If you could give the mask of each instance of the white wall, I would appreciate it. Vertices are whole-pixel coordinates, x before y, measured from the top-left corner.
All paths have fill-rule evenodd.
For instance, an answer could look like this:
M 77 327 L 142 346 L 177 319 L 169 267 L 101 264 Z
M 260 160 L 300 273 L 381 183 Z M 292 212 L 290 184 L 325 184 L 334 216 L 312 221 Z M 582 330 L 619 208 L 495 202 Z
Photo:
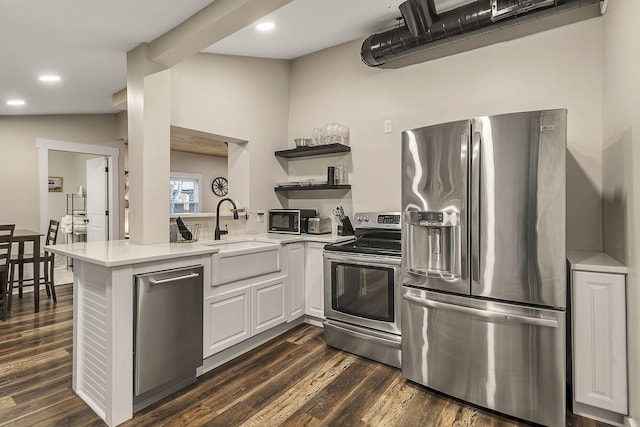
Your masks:
M 640 424 L 640 295 L 638 270 L 640 266 L 640 227 L 637 222 L 640 216 L 640 136 L 640 61 L 638 46 L 640 31 L 637 21 L 640 16 L 640 3 L 636 0 L 617 0 L 610 3 L 609 11 L 604 15 L 604 104 L 603 115 L 604 119 L 603 176 L 603 230 L 604 250 L 628 266 L 629 272 L 627 279 L 627 318 L 630 415 Z
M 310 135 L 313 128 L 335 121 L 350 127 L 352 152 L 350 156 L 318 160 L 315 174 L 320 179 L 331 162 L 351 162 L 351 175 L 353 210 L 400 210 L 400 134 L 402 130 L 479 115 L 552 108 L 568 108 L 568 248 L 601 249 L 601 202 L 602 64 L 602 19 L 596 18 L 527 37 L 396 70 L 371 69 L 360 62 L 360 42 L 356 41 L 293 60 L 291 72 L 291 91 L 289 119 L 289 141 L 296 137 Z M 341 200 L 315 199 L 298 202 L 319 205 L 324 215 Z M 393 133 L 383 135 L 383 122 L 386 118 L 393 121 Z M 303 174 L 297 161 L 288 161 L 292 175 Z
M 0 182 L 16 184 L 0 186 L 0 199 L 2 203 L 0 210 L 0 223 L 15 223 L 17 228 L 37 230 L 40 226 L 39 211 L 38 151 L 36 147 L 36 139 L 40 138 L 89 144 L 101 144 L 122 147 L 123 143 L 117 141 L 117 122 L 115 113 L 102 115 L 58 115 L 26 116 L 0 116 L 0 151 L 2 155 L 2 166 L 0 170 Z
M 286 148 L 287 128 L 289 101 L 289 61 L 206 54 L 199 54 L 171 68 L 171 124 L 178 126 L 231 137 L 249 142 L 244 145 L 230 144 L 229 157 L 229 197 L 237 200 L 252 212 L 259 209 L 266 210 L 279 204 L 273 189 L 274 185 L 286 178 L 285 172 L 279 165 L 273 154 L 275 150 Z M 266 231 L 266 224 L 257 224 L 254 217 L 243 231 L 258 232 Z M 236 221 L 230 228 L 241 225 Z

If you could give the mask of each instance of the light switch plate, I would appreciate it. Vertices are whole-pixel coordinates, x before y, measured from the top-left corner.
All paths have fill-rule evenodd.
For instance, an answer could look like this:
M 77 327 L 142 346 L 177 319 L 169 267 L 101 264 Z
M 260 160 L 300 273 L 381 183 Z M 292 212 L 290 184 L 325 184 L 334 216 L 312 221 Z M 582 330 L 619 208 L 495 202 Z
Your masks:
M 392 133 L 392 121 L 390 120 L 385 120 L 383 123 L 383 131 L 385 134 L 390 133 Z

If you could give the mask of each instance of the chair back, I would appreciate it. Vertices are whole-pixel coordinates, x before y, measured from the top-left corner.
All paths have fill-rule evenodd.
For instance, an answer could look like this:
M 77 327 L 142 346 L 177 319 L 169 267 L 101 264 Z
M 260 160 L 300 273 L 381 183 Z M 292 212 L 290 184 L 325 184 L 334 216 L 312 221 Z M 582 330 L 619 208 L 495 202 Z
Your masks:
M 58 233 L 59 225 L 59 221 L 54 220 L 50 220 L 48 229 L 45 240 L 45 245 L 54 245 L 56 242 Z
M 0 270 L 4 270 L 8 271 L 8 267 L 11 255 L 12 242 L 15 225 L 11 224 L 12 225 L 0 225 Z

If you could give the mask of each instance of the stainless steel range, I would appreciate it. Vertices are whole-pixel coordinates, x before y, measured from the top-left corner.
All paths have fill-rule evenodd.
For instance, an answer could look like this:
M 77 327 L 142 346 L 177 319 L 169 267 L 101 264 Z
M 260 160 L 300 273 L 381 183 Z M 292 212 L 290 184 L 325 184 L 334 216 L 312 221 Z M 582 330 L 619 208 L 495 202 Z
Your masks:
M 401 290 L 399 284 L 401 257 L 401 214 L 397 212 L 369 212 L 355 214 L 355 240 L 325 246 L 324 258 L 325 306 L 324 336 L 328 345 L 396 367 L 400 367 L 401 338 L 400 315 Z

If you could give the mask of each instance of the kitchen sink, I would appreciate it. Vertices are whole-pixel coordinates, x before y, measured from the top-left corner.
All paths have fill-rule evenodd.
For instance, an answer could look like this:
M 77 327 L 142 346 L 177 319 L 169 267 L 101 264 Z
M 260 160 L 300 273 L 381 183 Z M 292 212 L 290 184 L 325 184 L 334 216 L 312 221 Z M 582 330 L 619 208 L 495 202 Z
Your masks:
M 241 241 L 218 241 L 211 243 L 207 243 L 208 246 L 219 248 L 219 252 L 213 255 L 212 272 L 212 285 L 214 286 L 246 279 L 276 272 L 281 271 L 280 255 L 281 257 L 281 245 L 278 243 L 249 240 Z

